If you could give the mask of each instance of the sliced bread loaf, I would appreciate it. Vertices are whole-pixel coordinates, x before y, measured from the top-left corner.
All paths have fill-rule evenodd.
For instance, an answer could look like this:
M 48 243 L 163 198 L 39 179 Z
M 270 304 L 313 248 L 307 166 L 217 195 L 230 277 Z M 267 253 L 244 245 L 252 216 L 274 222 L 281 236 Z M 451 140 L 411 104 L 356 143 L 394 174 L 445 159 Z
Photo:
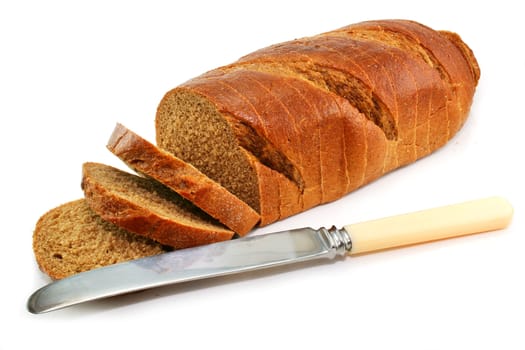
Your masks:
M 104 219 L 131 232 L 150 238 L 162 244 L 177 248 L 184 248 L 227 240 L 233 238 L 234 232 L 225 227 L 185 199 L 156 181 L 125 172 L 107 165 L 89 162 L 83 165 L 82 185 L 88 205 L 99 215 Z
M 303 211 L 320 204 L 331 202 L 395 169 L 402 167 L 432 153 L 447 143 L 463 125 L 468 115 L 480 73 L 475 57 L 458 35 L 435 30 L 413 21 L 387 20 L 360 23 L 314 36 L 273 45 L 256 51 L 229 65 L 217 68 L 187 81 L 166 94 L 158 106 L 156 117 L 156 144 L 192 165 L 252 206 L 261 216 L 261 226 Z
M 261 217 L 251 207 L 219 184 L 209 178 L 190 164 L 157 147 L 121 124 L 117 124 L 106 147 L 122 160 L 131 168 L 139 173 L 155 179 L 173 190 L 240 235 L 245 235 L 256 225 Z
M 80 199 L 63 204 L 45 213 L 37 222 L 33 236 L 33 248 L 37 263 L 42 271 L 54 279 L 61 279 L 77 273 L 112 264 L 154 255 L 165 252 L 168 248 L 148 239 L 128 232 L 110 223 L 103 220 L 90 209 L 84 199 Z
M 263 226 L 339 198 L 395 169 L 402 167 L 430 154 L 444 145 L 456 134 L 467 118 L 480 74 L 476 59 L 466 44 L 454 33 L 437 31 L 412 21 L 395 20 L 364 22 L 317 35 L 270 46 L 247 55 L 232 64 L 209 71 L 167 92 L 158 107 L 155 122 L 157 145 L 184 162 L 175 166 L 182 172 L 174 177 L 157 163 L 165 160 L 165 154 L 154 149 L 156 156 L 149 158 L 134 155 L 134 144 L 144 146 L 143 141 L 124 142 L 117 133 L 112 150 L 138 171 L 161 180 L 166 178 L 176 182 L 169 185 L 239 233 L 248 230 L 255 223 L 249 220 L 244 226 L 221 205 L 227 202 L 209 193 L 211 185 L 195 173 L 196 169 L 221 185 L 260 215 L 259 225 Z M 187 247 L 230 239 L 235 233 L 171 190 L 154 180 L 129 174 L 101 164 L 87 163 L 84 167 L 83 187 L 87 203 L 103 218 L 119 226 L 177 248 Z M 129 146 L 129 154 L 125 156 L 116 148 Z

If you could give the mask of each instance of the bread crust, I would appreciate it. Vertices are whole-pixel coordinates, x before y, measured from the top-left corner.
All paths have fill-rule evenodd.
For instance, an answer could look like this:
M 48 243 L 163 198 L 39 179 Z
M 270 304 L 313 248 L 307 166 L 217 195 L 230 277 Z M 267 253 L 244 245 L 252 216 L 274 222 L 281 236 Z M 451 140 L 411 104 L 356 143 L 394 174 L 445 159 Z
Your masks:
M 245 235 L 259 222 L 260 216 L 249 206 L 219 184 L 208 177 L 191 165 L 152 144 L 121 124 L 117 124 L 107 144 L 107 148 L 130 167 L 139 173 L 146 175 L 167 186 L 240 235 Z

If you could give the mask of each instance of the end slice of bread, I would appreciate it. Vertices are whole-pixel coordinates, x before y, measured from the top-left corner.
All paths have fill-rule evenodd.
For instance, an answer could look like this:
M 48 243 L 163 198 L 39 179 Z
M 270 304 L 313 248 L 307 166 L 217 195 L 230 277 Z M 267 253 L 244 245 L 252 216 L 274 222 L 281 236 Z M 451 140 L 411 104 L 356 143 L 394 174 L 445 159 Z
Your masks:
M 177 248 L 184 248 L 228 240 L 234 236 L 234 232 L 228 229 L 211 217 L 173 191 L 154 180 L 131 174 L 110 166 L 98 163 L 88 162 L 83 165 L 82 187 L 88 205 L 105 220 L 129 231 L 152 239 L 162 244 Z
M 157 147 L 121 124 L 117 124 L 107 144 L 108 149 L 128 165 L 132 169 L 139 173 L 152 178 L 168 187 L 240 235 L 246 235 L 260 220 L 260 215 L 248 205 L 219 184 L 208 177 L 190 164 L 176 157 L 172 154 Z
M 151 240 L 128 232 L 102 219 L 90 209 L 84 199 L 80 199 L 63 204 L 45 213 L 37 222 L 33 236 L 33 250 L 38 264 L 41 270 L 53 279 L 61 279 L 74 274 L 117 263 L 163 253 L 169 249 Z

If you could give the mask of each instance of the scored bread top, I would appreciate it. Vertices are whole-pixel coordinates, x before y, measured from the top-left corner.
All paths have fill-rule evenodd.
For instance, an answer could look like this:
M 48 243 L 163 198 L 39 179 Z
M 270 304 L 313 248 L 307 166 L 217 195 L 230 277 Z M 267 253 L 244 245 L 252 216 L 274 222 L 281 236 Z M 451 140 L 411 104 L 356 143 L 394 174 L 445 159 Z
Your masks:
M 103 220 L 89 208 L 84 199 L 80 199 L 63 204 L 46 212 L 37 222 L 33 236 L 33 250 L 38 264 L 41 270 L 53 279 L 60 279 L 78 273 L 112 264 L 159 254 L 167 251 L 167 248 L 151 240 L 131 233 Z
M 117 124 L 107 145 L 108 149 L 122 160 L 131 168 L 139 173 L 155 179 L 173 190 L 240 235 L 245 235 L 256 225 L 260 218 L 258 214 L 248 205 L 216 182 L 212 180 L 194 167 L 169 153 L 157 147 L 130 130 L 121 124 Z
M 125 172 L 110 166 L 98 163 L 88 162 L 83 165 L 82 187 L 84 191 L 86 201 L 91 208 L 104 219 L 124 229 L 152 239 L 162 244 L 175 248 L 184 248 L 228 240 L 233 237 L 234 232 L 228 229 L 211 217 L 173 191 L 156 181 Z

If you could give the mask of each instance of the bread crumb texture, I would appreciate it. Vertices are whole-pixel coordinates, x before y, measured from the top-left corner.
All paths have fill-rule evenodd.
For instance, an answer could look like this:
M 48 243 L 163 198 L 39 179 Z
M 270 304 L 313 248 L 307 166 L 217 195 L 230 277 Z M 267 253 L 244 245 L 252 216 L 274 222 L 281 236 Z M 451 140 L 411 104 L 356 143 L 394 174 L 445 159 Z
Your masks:
M 82 198 L 59 206 L 45 213 L 38 221 L 33 236 L 33 248 L 37 262 L 42 271 L 54 279 L 60 279 L 81 272 L 108 265 L 130 260 L 155 255 L 167 251 L 168 248 L 146 238 L 135 235 L 121 229 L 114 225 L 103 220 L 91 210 Z

